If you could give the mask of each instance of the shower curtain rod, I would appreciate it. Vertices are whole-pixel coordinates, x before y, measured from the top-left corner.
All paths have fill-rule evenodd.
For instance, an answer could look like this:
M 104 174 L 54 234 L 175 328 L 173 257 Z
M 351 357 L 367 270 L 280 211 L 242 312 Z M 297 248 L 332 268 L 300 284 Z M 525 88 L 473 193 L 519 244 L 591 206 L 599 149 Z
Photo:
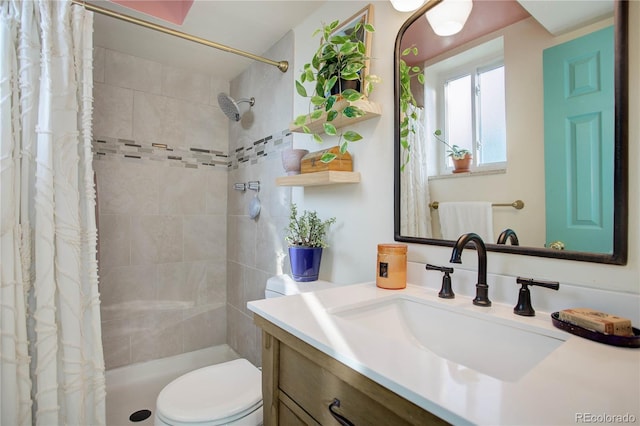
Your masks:
M 88 3 L 82 0 L 71 0 L 72 3 L 83 7 L 88 10 L 118 19 L 167 34 L 211 47 L 258 61 L 275 66 L 283 73 L 287 71 L 289 65 L 287 61 L 275 61 L 224 45 L 163 26 L 146 21 L 124 14 L 117 12 Z

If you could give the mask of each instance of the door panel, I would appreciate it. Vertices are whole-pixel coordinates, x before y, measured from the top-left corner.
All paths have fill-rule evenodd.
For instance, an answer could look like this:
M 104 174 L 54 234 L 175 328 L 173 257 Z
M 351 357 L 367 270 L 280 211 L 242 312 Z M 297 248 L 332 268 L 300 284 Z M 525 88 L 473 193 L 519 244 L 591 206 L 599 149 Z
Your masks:
M 562 241 L 567 250 L 613 253 L 613 229 L 614 95 L 614 38 L 613 27 L 609 27 L 545 50 L 543 54 L 544 73 L 546 230 L 547 246 L 554 241 Z

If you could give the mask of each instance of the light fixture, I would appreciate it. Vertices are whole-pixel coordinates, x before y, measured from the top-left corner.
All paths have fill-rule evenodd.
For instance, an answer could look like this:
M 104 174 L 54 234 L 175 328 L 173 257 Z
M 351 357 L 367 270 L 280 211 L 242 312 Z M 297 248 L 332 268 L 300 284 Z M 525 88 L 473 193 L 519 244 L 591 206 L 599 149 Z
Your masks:
M 418 9 L 424 4 L 426 0 L 390 0 L 391 4 L 397 11 L 404 12 L 410 12 Z
M 472 0 L 444 0 L 426 13 L 426 18 L 436 34 L 440 36 L 449 36 L 460 32 L 464 26 L 473 6 Z

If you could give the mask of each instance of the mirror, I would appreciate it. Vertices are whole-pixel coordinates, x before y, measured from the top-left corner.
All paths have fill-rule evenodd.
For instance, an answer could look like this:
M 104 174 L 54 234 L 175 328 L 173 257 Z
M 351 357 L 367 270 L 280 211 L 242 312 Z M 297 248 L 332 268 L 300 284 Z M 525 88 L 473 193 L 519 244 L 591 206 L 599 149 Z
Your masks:
M 394 63 L 395 75 L 394 232 L 396 241 L 453 247 L 454 239 L 443 239 L 438 209 L 434 205 L 450 202 L 473 202 L 491 205 L 488 216 L 493 229 L 491 241 L 499 241 L 499 232 L 511 228 L 517 233 L 519 245 L 488 243 L 486 249 L 497 252 L 623 265 L 627 262 L 628 124 L 627 110 L 628 100 L 628 2 L 613 1 L 613 17 L 600 16 L 576 27 L 576 22 L 568 23 L 569 29 L 542 25 L 534 16 L 535 0 L 474 0 L 474 7 L 463 30 L 455 36 L 438 37 L 431 30 L 424 16 L 427 10 L 438 5 L 439 0 L 431 0 L 403 23 L 396 39 Z M 481 44 L 498 39 L 503 46 L 506 138 L 506 160 L 494 167 L 478 168 L 466 173 L 453 173 L 445 153 L 446 147 L 434 138 L 433 132 L 441 127 L 446 142 L 446 121 L 437 92 L 430 84 L 429 68 Z M 548 112 L 554 101 L 545 70 L 550 49 L 612 26 L 613 42 L 612 105 L 609 118 L 604 114 L 599 127 L 569 120 L 570 150 L 581 144 L 593 145 L 589 152 L 565 158 L 567 166 L 560 167 L 552 161 L 563 155 L 552 151 L 557 133 L 549 123 L 555 112 Z M 401 55 L 410 46 L 417 47 L 416 65 L 425 71 L 425 90 L 414 80 L 412 90 L 426 118 L 419 119 L 425 128 L 415 136 L 422 144 L 412 143 L 409 163 L 405 166 L 406 152 L 401 143 L 402 124 L 400 70 L 401 61 L 411 64 L 411 55 Z M 584 231 L 594 227 L 604 231 L 605 247 L 594 249 L 571 243 L 564 248 L 549 236 L 552 213 L 559 207 L 551 196 L 561 184 L 556 179 L 562 175 L 576 186 L 560 195 L 560 203 L 566 205 L 559 215 L 588 240 L 592 237 Z M 498 27 L 483 27 L 491 16 L 505 17 L 505 6 L 514 6 L 525 16 Z M 594 149 L 600 143 L 609 147 L 610 155 L 594 163 Z M 604 127 L 611 130 L 609 144 L 600 140 L 594 144 L 593 135 L 605 133 Z M 590 193 L 575 193 L 587 181 L 599 183 Z M 592 68 L 586 66 L 575 75 L 588 81 Z M 472 153 L 481 158 L 481 148 L 472 146 Z M 544 35 L 545 41 L 537 42 L 533 33 Z M 575 13 L 550 13 L 556 16 L 574 16 Z M 487 6 L 502 8 L 487 12 Z M 418 169 L 407 169 L 414 163 Z M 563 73 L 550 72 L 552 77 Z M 444 222 L 452 222 L 448 215 Z

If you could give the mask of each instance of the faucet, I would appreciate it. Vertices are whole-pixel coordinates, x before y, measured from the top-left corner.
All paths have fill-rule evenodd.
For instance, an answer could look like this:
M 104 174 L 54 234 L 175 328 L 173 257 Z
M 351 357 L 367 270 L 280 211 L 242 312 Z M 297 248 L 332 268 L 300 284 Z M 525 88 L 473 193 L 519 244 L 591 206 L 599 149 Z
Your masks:
M 478 274 L 476 286 L 476 296 L 473 301 L 473 304 L 480 306 L 487 307 L 491 306 L 491 302 L 488 297 L 488 286 L 486 282 L 487 268 L 486 247 L 481 237 L 475 233 L 467 233 L 460 236 L 456 242 L 453 249 L 450 261 L 452 263 L 462 263 L 461 258 L 462 251 L 468 243 L 474 243 L 478 256 Z
M 507 228 L 501 232 L 497 240 L 497 244 L 501 244 L 506 245 L 507 240 L 510 240 L 512 246 L 519 246 L 519 241 L 515 231 L 509 228 Z

